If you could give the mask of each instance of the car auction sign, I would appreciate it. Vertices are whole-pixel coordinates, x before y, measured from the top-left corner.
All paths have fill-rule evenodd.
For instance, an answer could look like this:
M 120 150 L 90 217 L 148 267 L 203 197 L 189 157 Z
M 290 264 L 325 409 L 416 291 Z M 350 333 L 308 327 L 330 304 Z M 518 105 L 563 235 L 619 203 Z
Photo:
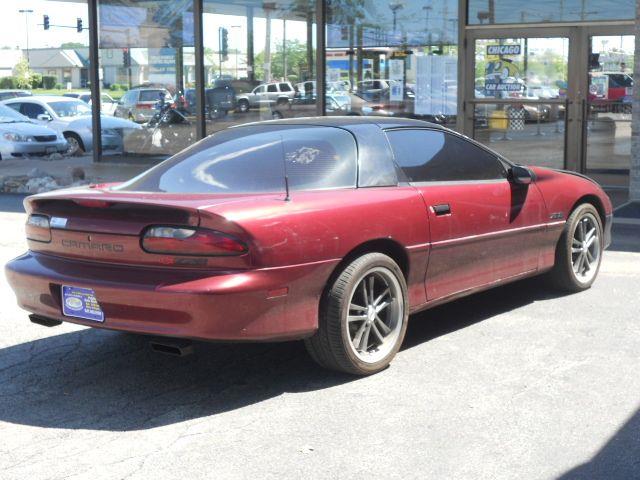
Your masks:
M 521 45 L 517 44 L 510 44 L 508 45 L 487 45 L 487 55 L 493 56 L 516 55 L 521 55 Z

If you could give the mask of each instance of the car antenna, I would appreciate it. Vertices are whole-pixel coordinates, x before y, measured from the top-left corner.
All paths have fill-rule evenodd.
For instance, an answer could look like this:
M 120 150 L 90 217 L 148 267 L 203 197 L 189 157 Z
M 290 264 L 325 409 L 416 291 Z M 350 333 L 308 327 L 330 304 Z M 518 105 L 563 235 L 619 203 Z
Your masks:
M 285 201 L 290 201 L 291 199 L 290 200 L 289 182 L 288 175 L 285 174 L 284 181 L 285 179 L 285 186 L 286 192 Z
M 286 161 L 286 156 L 284 148 L 284 141 L 282 137 L 282 135 L 280 135 L 280 137 L 282 153 L 283 164 L 284 176 L 286 195 L 284 201 L 288 202 L 289 201 L 291 200 L 290 195 L 289 180 L 287 172 Z

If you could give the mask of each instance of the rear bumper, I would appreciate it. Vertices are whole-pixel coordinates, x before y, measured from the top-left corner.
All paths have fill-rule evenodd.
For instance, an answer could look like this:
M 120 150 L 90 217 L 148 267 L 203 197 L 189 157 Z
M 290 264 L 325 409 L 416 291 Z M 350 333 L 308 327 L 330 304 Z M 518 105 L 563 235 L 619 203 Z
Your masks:
M 70 260 L 52 256 L 29 252 L 8 263 L 5 268 L 7 278 L 22 308 L 32 313 L 49 318 L 93 327 L 156 335 L 205 340 L 244 340 L 261 341 L 303 338 L 314 333 L 317 328 L 318 302 L 326 281 L 339 260 L 275 268 L 227 272 L 200 271 L 196 270 L 116 266 Z M 62 314 L 61 301 L 61 285 L 93 288 L 106 320 L 100 323 L 67 317 Z

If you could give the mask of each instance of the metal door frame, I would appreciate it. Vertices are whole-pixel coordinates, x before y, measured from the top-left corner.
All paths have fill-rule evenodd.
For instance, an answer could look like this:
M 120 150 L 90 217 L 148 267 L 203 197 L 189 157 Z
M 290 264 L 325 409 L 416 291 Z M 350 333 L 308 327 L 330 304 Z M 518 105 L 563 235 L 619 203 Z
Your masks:
M 590 25 L 581 27 L 579 34 L 580 36 L 579 41 L 584 44 L 584 53 L 579 66 L 581 70 L 579 79 L 580 87 L 584 92 L 588 92 L 589 82 L 589 72 L 588 57 L 591 45 L 591 37 L 596 36 L 621 36 L 626 35 L 633 36 L 635 35 L 633 23 L 626 25 Z M 587 169 L 587 123 L 588 118 L 587 103 L 587 95 L 581 100 L 582 106 L 582 128 L 580 132 L 580 151 L 579 164 L 577 170 L 580 172 L 585 173 Z
M 457 129 L 470 137 L 474 134 L 474 113 L 473 104 L 475 100 L 474 88 L 475 80 L 475 41 L 479 39 L 506 38 L 550 38 L 565 37 L 569 42 L 567 72 L 568 95 L 566 100 L 564 157 L 565 169 L 584 172 L 586 165 L 586 133 L 587 121 L 586 102 L 588 90 L 588 56 L 590 48 L 590 37 L 602 35 L 634 35 L 634 21 L 587 24 L 583 23 L 544 25 L 501 25 L 467 26 L 463 35 L 461 61 L 463 66 L 461 78 L 462 82 L 462 96 L 459 112 Z

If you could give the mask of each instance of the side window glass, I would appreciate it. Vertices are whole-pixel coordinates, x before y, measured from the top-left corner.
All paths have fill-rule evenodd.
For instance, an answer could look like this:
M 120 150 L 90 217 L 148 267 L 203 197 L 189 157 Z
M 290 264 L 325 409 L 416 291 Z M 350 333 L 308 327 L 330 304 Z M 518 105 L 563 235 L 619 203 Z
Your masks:
M 433 172 L 441 171 L 446 168 L 445 133 L 440 131 L 401 129 L 389 131 L 387 133 L 396 162 L 410 182 L 419 182 L 434 181 Z
M 502 164 L 495 155 L 458 136 L 443 131 L 427 130 L 413 130 L 407 129 L 387 132 L 394 154 L 394 159 L 411 182 L 440 181 L 464 181 L 500 179 L 505 177 L 505 170 Z
M 22 106 L 21 113 L 26 116 L 32 119 L 36 119 L 38 115 L 46 113 L 43 107 L 40 105 L 32 103 L 23 103 Z
M 267 87 L 267 92 L 278 92 L 276 84 L 269 84 Z
M 22 103 L 10 103 L 12 104 L 7 104 L 7 106 L 18 112 L 21 112 Z
M 450 134 L 446 134 L 450 160 L 454 170 L 454 179 L 460 178 L 462 180 L 486 180 L 501 179 L 506 177 L 506 172 L 504 166 L 495 155 L 463 138 Z
M 291 91 L 291 87 L 286 83 L 281 83 L 279 84 L 280 88 L 280 91 L 283 92 L 287 92 Z

